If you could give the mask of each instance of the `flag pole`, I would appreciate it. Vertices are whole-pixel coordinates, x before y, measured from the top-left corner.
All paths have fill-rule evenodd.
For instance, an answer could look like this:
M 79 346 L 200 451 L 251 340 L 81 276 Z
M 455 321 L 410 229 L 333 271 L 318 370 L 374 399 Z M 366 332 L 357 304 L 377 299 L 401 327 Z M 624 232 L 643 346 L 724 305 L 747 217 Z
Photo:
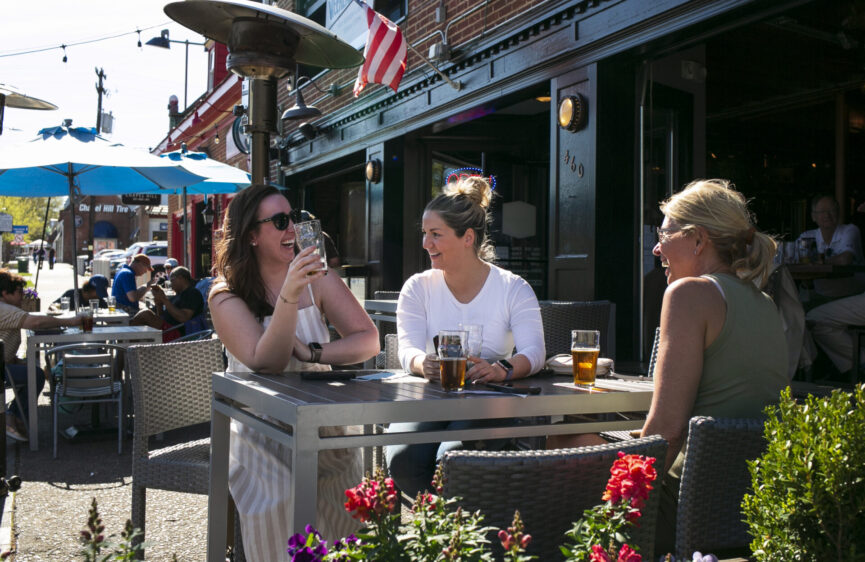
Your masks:
M 414 53 L 424 62 L 433 69 L 434 72 L 440 76 L 443 80 L 457 91 L 461 90 L 461 83 L 459 80 L 453 81 L 449 78 L 442 72 L 430 61 L 419 52 L 410 42 L 406 41 L 406 43 L 409 48 Z

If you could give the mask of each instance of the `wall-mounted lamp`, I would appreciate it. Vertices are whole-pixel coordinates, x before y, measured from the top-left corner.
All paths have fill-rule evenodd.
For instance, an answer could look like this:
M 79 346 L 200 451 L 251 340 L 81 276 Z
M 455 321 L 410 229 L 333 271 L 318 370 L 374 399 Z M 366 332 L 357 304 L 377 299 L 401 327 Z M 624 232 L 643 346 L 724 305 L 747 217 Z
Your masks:
M 585 126 L 587 118 L 587 103 L 584 97 L 580 94 L 565 97 L 559 102 L 558 111 L 558 123 L 560 127 L 574 133 Z
M 377 183 L 381 181 L 382 173 L 382 168 L 381 161 L 377 159 L 371 159 L 366 163 L 365 172 L 365 176 L 368 181 L 372 183 Z
M 301 80 L 305 78 L 307 81 L 315 86 L 311 79 L 305 76 L 300 78 L 296 81 L 295 90 L 295 94 L 296 100 L 295 105 L 286 110 L 282 115 L 282 120 L 297 120 L 314 118 L 322 115 L 321 111 L 312 106 L 307 106 L 304 101 L 299 85 Z
M 298 129 L 303 136 L 308 140 L 312 140 L 317 137 L 318 130 L 315 126 L 307 122 L 299 124 Z
M 215 132 L 214 142 L 215 144 L 219 144 L 220 143 L 220 139 L 218 127 L 215 126 L 214 128 Z
M 204 224 L 209 226 L 213 224 L 214 216 L 215 215 L 212 204 L 212 199 L 209 199 L 206 203 L 204 208 L 202 211 L 202 219 Z

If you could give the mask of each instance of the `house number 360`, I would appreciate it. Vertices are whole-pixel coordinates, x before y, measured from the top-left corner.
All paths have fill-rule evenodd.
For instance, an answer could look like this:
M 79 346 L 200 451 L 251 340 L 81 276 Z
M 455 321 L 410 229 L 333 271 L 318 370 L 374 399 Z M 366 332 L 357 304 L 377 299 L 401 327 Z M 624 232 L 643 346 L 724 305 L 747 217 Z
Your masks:
M 578 164 L 576 160 L 576 156 L 570 154 L 569 149 L 567 149 L 563 157 L 563 160 L 566 166 L 569 167 L 572 172 L 577 172 L 578 176 L 583 178 L 584 172 L 584 168 L 582 163 Z

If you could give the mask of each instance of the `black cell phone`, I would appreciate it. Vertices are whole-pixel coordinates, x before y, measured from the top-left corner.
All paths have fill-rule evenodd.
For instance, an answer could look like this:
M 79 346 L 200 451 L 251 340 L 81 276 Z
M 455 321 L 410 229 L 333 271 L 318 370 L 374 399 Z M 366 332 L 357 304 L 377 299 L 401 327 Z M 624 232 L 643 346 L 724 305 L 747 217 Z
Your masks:
M 349 380 L 355 378 L 358 371 L 342 370 L 332 370 L 330 371 L 301 371 L 299 372 L 302 379 L 307 380 Z
M 486 383 L 486 387 L 490 390 L 498 392 L 516 394 L 540 394 L 542 388 L 535 386 L 525 386 L 515 385 L 508 383 L 507 384 L 501 383 Z

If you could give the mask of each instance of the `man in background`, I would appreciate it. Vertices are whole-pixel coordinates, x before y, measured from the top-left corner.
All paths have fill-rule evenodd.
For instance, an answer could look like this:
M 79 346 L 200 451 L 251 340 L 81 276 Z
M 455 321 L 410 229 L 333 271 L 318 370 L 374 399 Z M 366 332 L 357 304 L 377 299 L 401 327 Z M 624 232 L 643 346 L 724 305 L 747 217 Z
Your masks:
M 195 287 L 189 269 L 179 266 L 173 268 L 168 279 L 175 294 L 172 298 L 167 296 L 161 287 L 154 285 L 151 289 L 158 314 L 150 310 L 142 310 L 130 320 L 130 326 L 146 325 L 163 331 L 163 342 L 169 342 L 186 334 L 185 323 L 202 314 L 204 307 L 204 300 L 200 292 Z M 176 326 L 174 330 L 166 331 Z
M 139 303 L 151 286 L 157 281 L 152 276 L 145 285 L 138 287 L 136 281 L 136 277 L 149 274 L 153 271 L 149 257 L 144 254 L 136 254 L 130 263 L 119 268 L 115 276 L 112 286 L 112 294 L 115 298 L 118 307 L 133 315 L 137 313 L 140 307 Z
M 860 265 L 864 263 L 860 230 L 854 224 L 839 224 L 840 208 L 838 203 L 832 196 L 822 195 L 813 199 L 811 218 L 819 228 L 805 231 L 801 234 L 798 240 L 809 237 L 815 239 L 818 253 L 823 256 L 824 263 L 835 265 L 848 265 L 853 264 Z

